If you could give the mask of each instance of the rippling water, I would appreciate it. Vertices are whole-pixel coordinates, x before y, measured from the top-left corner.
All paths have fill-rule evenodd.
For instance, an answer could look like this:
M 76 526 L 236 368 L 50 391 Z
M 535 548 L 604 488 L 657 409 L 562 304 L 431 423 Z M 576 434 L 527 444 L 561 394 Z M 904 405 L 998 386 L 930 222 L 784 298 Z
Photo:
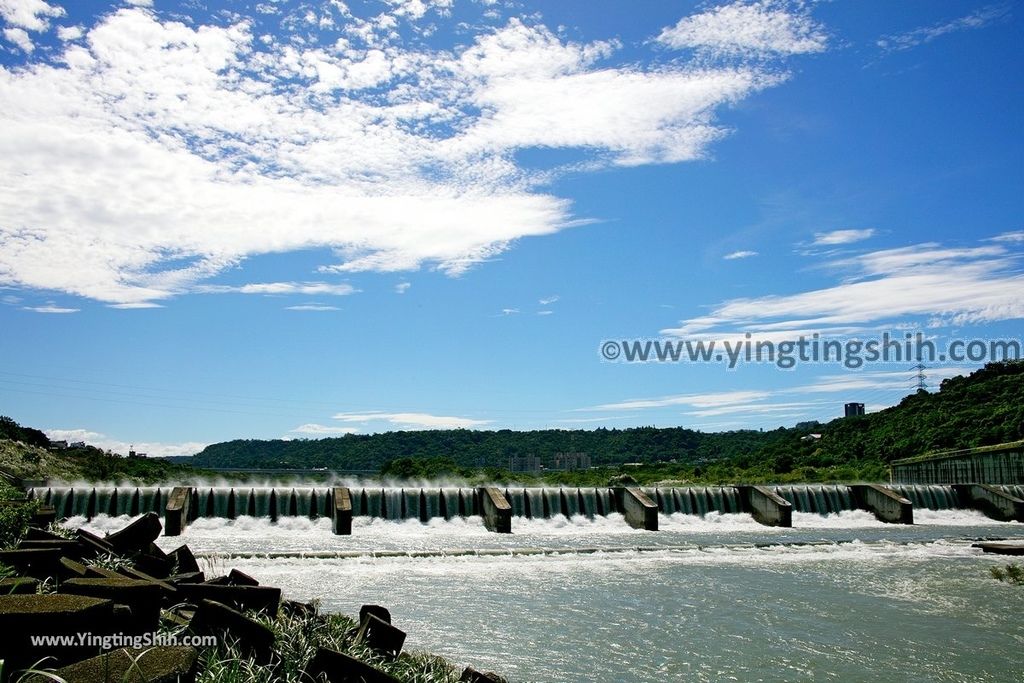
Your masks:
M 430 650 L 520 680 L 563 681 L 1021 681 L 1024 670 L 1024 589 L 992 580 L 988 569 L 1008 559 L 985 556 L 970 547 L 971 539 L 986 537 L 1024 538 L 1024 524 L 994 522 L 972 511 L 915 511 L 915 526 L 886 525 L 860 510 L 825 516 L 795 513 L 792 530 L 759 526 L 748 515 L 661 516 L 661 532 L 634 531 L 618 516 L 594 519 L 514 520 L 512 536 L 487 533 L 478 517 L 425 524 L 356 518 L 350 538 L 332 535 L 329 520 L 200 519 L 180 537 L 159 540 L 168 549 L 186 541 L 197 552 L 229 555 L 205 560 L 214 569 L 239 568 L 299 599 L 320 599 L 325 610 L 353 613 L 366 601 L 390 606 L 396 625 L 409 633 L 408 647 Z M 265 556 L 283 552 L 343 553 L 350 556 L 326 559 Z M 125 524 L 127 518 L 100 518 L 89 526 L 107 531 Z

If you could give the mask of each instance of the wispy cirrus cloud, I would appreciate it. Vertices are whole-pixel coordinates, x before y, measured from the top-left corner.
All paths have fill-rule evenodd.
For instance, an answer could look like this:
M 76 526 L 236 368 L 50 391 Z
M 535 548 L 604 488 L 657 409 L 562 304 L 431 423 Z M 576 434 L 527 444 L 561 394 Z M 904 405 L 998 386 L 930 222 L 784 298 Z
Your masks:
M 723 260 L 736 260 L 750 258 L 758 255 L 758 251 L 746 250 L 738 250 L 730 253 L 723 256 Z
M 338 307 L 322 304 L 310 303 L 308 304 L 299 304 L 285 307 L 285 310 L 315 312 L 326 312 L 342 310 Z
M 876 41 L 877 46 L 887 52 L 907 50 L 956 32 L 983 28 L 1007 16 L 1010 11 L 1009 5 L 1001 4 L 984 7 L 961 17 L 918 28 L 902 33 L 883 36 Z
M 729 300 L 714 306 L 710 314 L 683 320 L 678 327 L 663 329 L 662 335 L 687 338 L 734 336 L 744 331 L 769 330 L 778 337 L 794 338 L 800 333 L 843 330 L 842 334 L 850 334 L 869 325 L 876 327 L 912 317 L 958 325 L 1024 318 L 1024 300 L 1018 294 L 1024 290 L 1024 273 L 1020 267 L 1023 254 L 1002 243 L 978 247 L 945 247 L 936 243 L 924 243 L 912 246 L 869 252 L 825 264 L 835 269 L 853 273 L 834 286 L 791 294 Z
M 344 283 L 304 282 L 273 282 L 271 283 L 253 283 L 241 285 L 204 285 L 196 287 L 195 291 L 202 293 L 231 293 L 269 295 L 290 295 L 294 294 L 309 295 L 323 295 L 344 296 L 352 294 L 358 291 L 354 286 Z
M 39 306 L 27 306 L 23 307 L 23 310 L 39 313 L 48 314 L 65 314 L 76 313 L 80 311 L 78 308 L 64 307 L 50 303 Z
M 412 1 L 392 4 L 390 10 L 362 19 L 341 3 L 203 23 L 135 5 L 97 14 L 92 24 L 63 32 L 65 41 L 21 65 L 0 70 L 0 284 L 66 293 L 118 306 L 151 304 L 195 291 L 261 293 L 260 287 L 216 284 L 217 276 L 257 255 L 310 251 L 330 252 L 320 273 L 395 272 L 429 267 L 454 276 L 492 258 L 525 237 L 548 235 L 578 223 L 569 202 L 542 189 L 560 170 L 523 166 L 517 152 L 532 148 L 583 151 L 584 169 L 701 160 L 728 129 L 716 122 L 719 110 L 785 81 L 776 69 L 740 62 L 726 66 L 620 58 L 621 45 L 615 39 L 578 42 L 564 39 L 533 18 L 507 18 L 502 25 L 477 27 L 458 46 L 427 48 L 412 22 L 445 19 L 447 3 Z M 780 38 L 762 32 L 748 43 L 777 55 L 816 49 L 816 34 L 785 23 L 775 2 L 741 8 L 783 28 Z M 60 9 L 39 0 L 1 0 L 9 30 L 45 30 Z M 279 15 L 283 34 L 258 33 L 257 23 Z
M 843 229 L 825 232 L 815 233 L 813 245 L 818 246 L 833 246 L 853 243 L 865 240 L 870 238 L 876 233 L 872 227 L 865 229 Z

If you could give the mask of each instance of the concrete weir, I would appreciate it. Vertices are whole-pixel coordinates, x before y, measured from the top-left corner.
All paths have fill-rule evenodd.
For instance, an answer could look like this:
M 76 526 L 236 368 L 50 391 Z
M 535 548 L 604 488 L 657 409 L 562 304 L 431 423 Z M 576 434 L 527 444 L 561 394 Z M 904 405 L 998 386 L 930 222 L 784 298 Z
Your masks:
M 743 509 L 751 514 L 757 522 L 767 526 L 792 527 L 792 504 L 770 489 L 762 486 L 748 486 L 744 485 L 735 487 L 739 492 Z
M 511 533 L 511 506 L 501 491 L 494 487 L 483 487 L 478 490 L 480 500 L 481 512 L 486 528 L 490 531 L 498 533 Z
M 617 487 L 613 489 L 617 508 L 624 515 L 626 522 L 635 528 L 651 531 L 658 531 L 658 505 L 651 500 L 644 492 L 637 488 Z
M 871 512 L 881 521 L 890 523 L 913 524 L 913 506 L 911 501 L 888 488 L 877 484 L 859 484 L 850 486 L 858 507 Z
M 1010 495 L 990 485 L 977 484 L 952 485 L 958 496 L 972 507 L 979 510 L 991 518 L 1003 521 L 1015 521 L 1024 522 L 1024 500 Z

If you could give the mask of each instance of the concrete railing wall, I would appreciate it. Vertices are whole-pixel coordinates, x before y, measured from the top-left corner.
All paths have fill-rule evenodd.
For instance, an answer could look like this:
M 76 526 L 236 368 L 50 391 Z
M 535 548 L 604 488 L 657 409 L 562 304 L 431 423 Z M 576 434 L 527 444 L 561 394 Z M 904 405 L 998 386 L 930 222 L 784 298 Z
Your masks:
M 333 504 L 331 505 L 333 528 L 334 534 L 339 535 L 351 535 L 352 529 L 352 507 L 350 490 L 346 487 L 334 487 L 332 491 Z
M 191 487 L 174 487 L 169 495 L 165 509 L 164 520 L 164 536 L 175 536 L 180 535 L 190 520 L 191 504 L 193 492 Z
M 485 487 L 478 490 L 482 517 L 486 528 L 490 531 L 498 533 L 511 533 L 511 506 L 501 491 L 494 487 Z
M 967 485 L 954 485 L 954 489 L 961 500 L 968 503 L 988 516 L 1003 521 L 1019 521 L 1024 522 L 1024 500 L 1019 499 L 991 486 L 979 484 L 969 484 Z
M 1015 443 L 893 461 L 891 465 L 892 483 L 933 484 L 973 484 L 978 483 L 1019 485 L 1024 484 L 1024 443 Z
M 872 512 L 880 521 L 892 523 L 913 524 L 913 506 L 911 502 L 890 489 L 876 484 L 860 484 L 850 486 L 858 508 Z
M 617 509 L 624 515 L 626 522 L 635 528 L 653 531 L 658 531 L 658 506 L 646 494 L 636 488 L 615 487 L 614 494 Z
M 769 526 L 792 527 L 792 504 L 770 489 L 760 486 L 737 486 L 743 511 L 750 513 L 757 522 Z

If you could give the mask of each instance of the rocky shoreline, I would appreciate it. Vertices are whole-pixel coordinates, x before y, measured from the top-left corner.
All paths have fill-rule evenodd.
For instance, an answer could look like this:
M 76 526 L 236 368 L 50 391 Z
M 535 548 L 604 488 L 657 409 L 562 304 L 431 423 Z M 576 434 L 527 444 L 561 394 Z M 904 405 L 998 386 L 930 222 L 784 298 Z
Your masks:
M 163 529 L 159 516 L 151 512 L 103 538 L 80 528 L 73 533 L 53 525 L 52 515 L 44 509 L 39 512 L 16 549 L 0 551 L 0 564 L 12 568 L 0 583 L 0 683 L 33 683 L 58 680 L 73 683 L 128 681 L 135 683 L 204 683 L 208 681 L 266 681 L 324 683 L 418 681 L 462 681 L 492 683 L 505 680 L 496 674 L 467 667 L 461 670 L 448 660 L 428 654 L 402 651 L 407 634 L 392 623 L 389 609 L 376 605 L 363 605 L 357 620 L 343 615 L 320 613 L 315 603 L 302 603 L 283 598 L 281 588 L 264 585 L 235 568 L 223 575 L 207 577 L 187 544 L 165 554 L 154 542 Z

